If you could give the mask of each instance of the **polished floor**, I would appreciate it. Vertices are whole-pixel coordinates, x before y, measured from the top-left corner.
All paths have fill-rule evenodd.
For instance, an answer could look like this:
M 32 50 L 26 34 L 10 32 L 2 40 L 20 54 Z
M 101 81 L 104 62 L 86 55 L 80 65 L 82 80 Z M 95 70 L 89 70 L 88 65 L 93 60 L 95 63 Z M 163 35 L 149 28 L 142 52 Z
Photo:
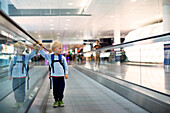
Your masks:
M 161 65 L 144 65 L 134 64 L 118 63 L 114 63 L 100 62 L 102 63 L 98 66 L 95 66 L 94 62 L 86 62 L 82 64 L 83 67 L 95 71 L 114 77 L 125 80 L 129 82 L 137 84 L 154 90 L 170 95 L 170 70 L 166 69 Z
M 66 81 L 65 95 L 64 98 L 65 107 L 61 107 L 53 108 L 53 106 L 52 106 L 54 101 L 52 91 L 51 89 L 48 97 L 48 100 L 45 113 L 147 113 L 149 112 L 145 110 L 138 106 L 121 96 L 109 89 L 95 81 L 90 78 L 72 67 L 73 66 L 69 66 L 69 77 Z

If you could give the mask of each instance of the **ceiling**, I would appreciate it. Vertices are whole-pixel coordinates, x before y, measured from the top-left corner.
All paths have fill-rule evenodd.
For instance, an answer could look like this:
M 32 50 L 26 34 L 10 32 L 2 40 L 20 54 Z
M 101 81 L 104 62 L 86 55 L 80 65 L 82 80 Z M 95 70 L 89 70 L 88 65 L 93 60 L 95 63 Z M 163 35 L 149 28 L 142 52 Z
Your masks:
M 9 14 L 11 18 L 15 21 L 23 28 L 33 37 L 38 40 L 57 40 L 64 44 L 82 44 L 84 39 L 94 39 L 103 38 L 114 37 L 114 30 L 120 29 L 121 34 L 126 35 L 128 32 L 141 27 L 158 22 L 162 21 L 162 0 L 10 0 L 11 4 L 15 7 L 17 11 L 20 11 L 20 14 Z M 85 1 L 87 5 L 82 5 L 83 1 Z

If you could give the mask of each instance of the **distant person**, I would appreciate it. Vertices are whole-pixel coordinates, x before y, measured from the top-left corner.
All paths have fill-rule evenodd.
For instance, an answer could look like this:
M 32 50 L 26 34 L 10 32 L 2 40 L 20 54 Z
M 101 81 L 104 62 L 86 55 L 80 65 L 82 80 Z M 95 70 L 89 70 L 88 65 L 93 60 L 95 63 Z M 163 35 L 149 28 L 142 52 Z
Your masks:
M 120 62 L 122 63 L 126 61 L 128 61 L 126 54 L 126 53 L 122 48 L 121 53 Z
M 68 77 L 68 69 L 66 59 L 65 57 L 61 55 L 62 49 L 62 44 L 56 41 L 54 41 L 51 46 L 51 50 L 55 53 L 51 54 L 49 54 L 44 52 L 42 44 L 40 44 L 41 46 L 40 50 L 40 54 L 46 59 L 48 60 L 51 68 L 51 75 L 53 82 L 53 93 L 55 101 L 53 105 L 53 107 L 64 106 L 63 97 L 65 96 L 63 95 L 65 86 L 65 82 L 64 78 L 67 79 Z
M 110 63 L 114 63 L 115 61 L 115 53 L 114 49 L 111 49 L 110 56 L 109 57 L 109 61 Z
M 80 47 L 80 50 L 78 52 L 78 57 L 81 63 L 83 63 L 83 47 Z
M 98 66 L 101 64 L 100 63 L 100 51 L 96 51 L 95 62 L 95 66 L 99 65 Z M 101 48 L 101 46 L 98 40 L 96 40 L 96 44 L 93 48 L 93 50 L 97 50 L 97 49 Z
M 8 72 L 8 76 L 9 80 L 13 79 L 12 83 L 12 87 L 14 92 L 14 95 L 16 102 L 13 107 L 21 107 L 23 105 L 25 97 L 25 83 L 28 71 L 27 73 L 27 70 L 28 66 L 27 66 L 30 59 L 35 55 L 36 51 L 34 50 L 29 54 L 25 55 L 23 53 L 25 49 L 25 44 L 23 42 L 19 41 L 14 44 L 14 48 L 16 52 L 16 54 L 10 62 Z M 35 47 L 33 48 L 35 49 Z

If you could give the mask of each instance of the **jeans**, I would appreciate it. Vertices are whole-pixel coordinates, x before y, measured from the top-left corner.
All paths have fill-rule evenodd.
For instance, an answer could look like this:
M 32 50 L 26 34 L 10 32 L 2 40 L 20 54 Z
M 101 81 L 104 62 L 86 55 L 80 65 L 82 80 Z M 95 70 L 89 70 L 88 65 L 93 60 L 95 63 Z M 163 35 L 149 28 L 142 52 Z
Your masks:
M 64 77 L 53 77 L 53 93 L 55 101 L 62 101 L 62 100 L 64 96 L 63 92 L 64 94 L 65 82 Z
M 13 87 L 14 95 L 16 102 L 24 102 L 25 96 L 25 81 L 26 83 L 25 79 L 27 78 L 13 78 L 12 89 Z

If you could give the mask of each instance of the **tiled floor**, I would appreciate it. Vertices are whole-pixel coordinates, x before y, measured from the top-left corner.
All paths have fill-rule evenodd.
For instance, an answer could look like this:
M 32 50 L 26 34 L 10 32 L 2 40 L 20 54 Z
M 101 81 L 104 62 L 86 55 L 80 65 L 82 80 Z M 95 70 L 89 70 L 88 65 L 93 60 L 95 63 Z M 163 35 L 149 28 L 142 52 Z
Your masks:
M 52 90 L 50 90 L 50 94 L 49 95 L 45 113 L 147 113 L 149 112 L 145 110 L 134 104 L 116 93 L 102 85 L 93 80 L 75 69 L 70 66 L 69 69 L 69 77 L 66 81 L 65 97 L 64 98 L 65 107 L 61 107 L 53 108 L 53 102 L 54 102 Z

